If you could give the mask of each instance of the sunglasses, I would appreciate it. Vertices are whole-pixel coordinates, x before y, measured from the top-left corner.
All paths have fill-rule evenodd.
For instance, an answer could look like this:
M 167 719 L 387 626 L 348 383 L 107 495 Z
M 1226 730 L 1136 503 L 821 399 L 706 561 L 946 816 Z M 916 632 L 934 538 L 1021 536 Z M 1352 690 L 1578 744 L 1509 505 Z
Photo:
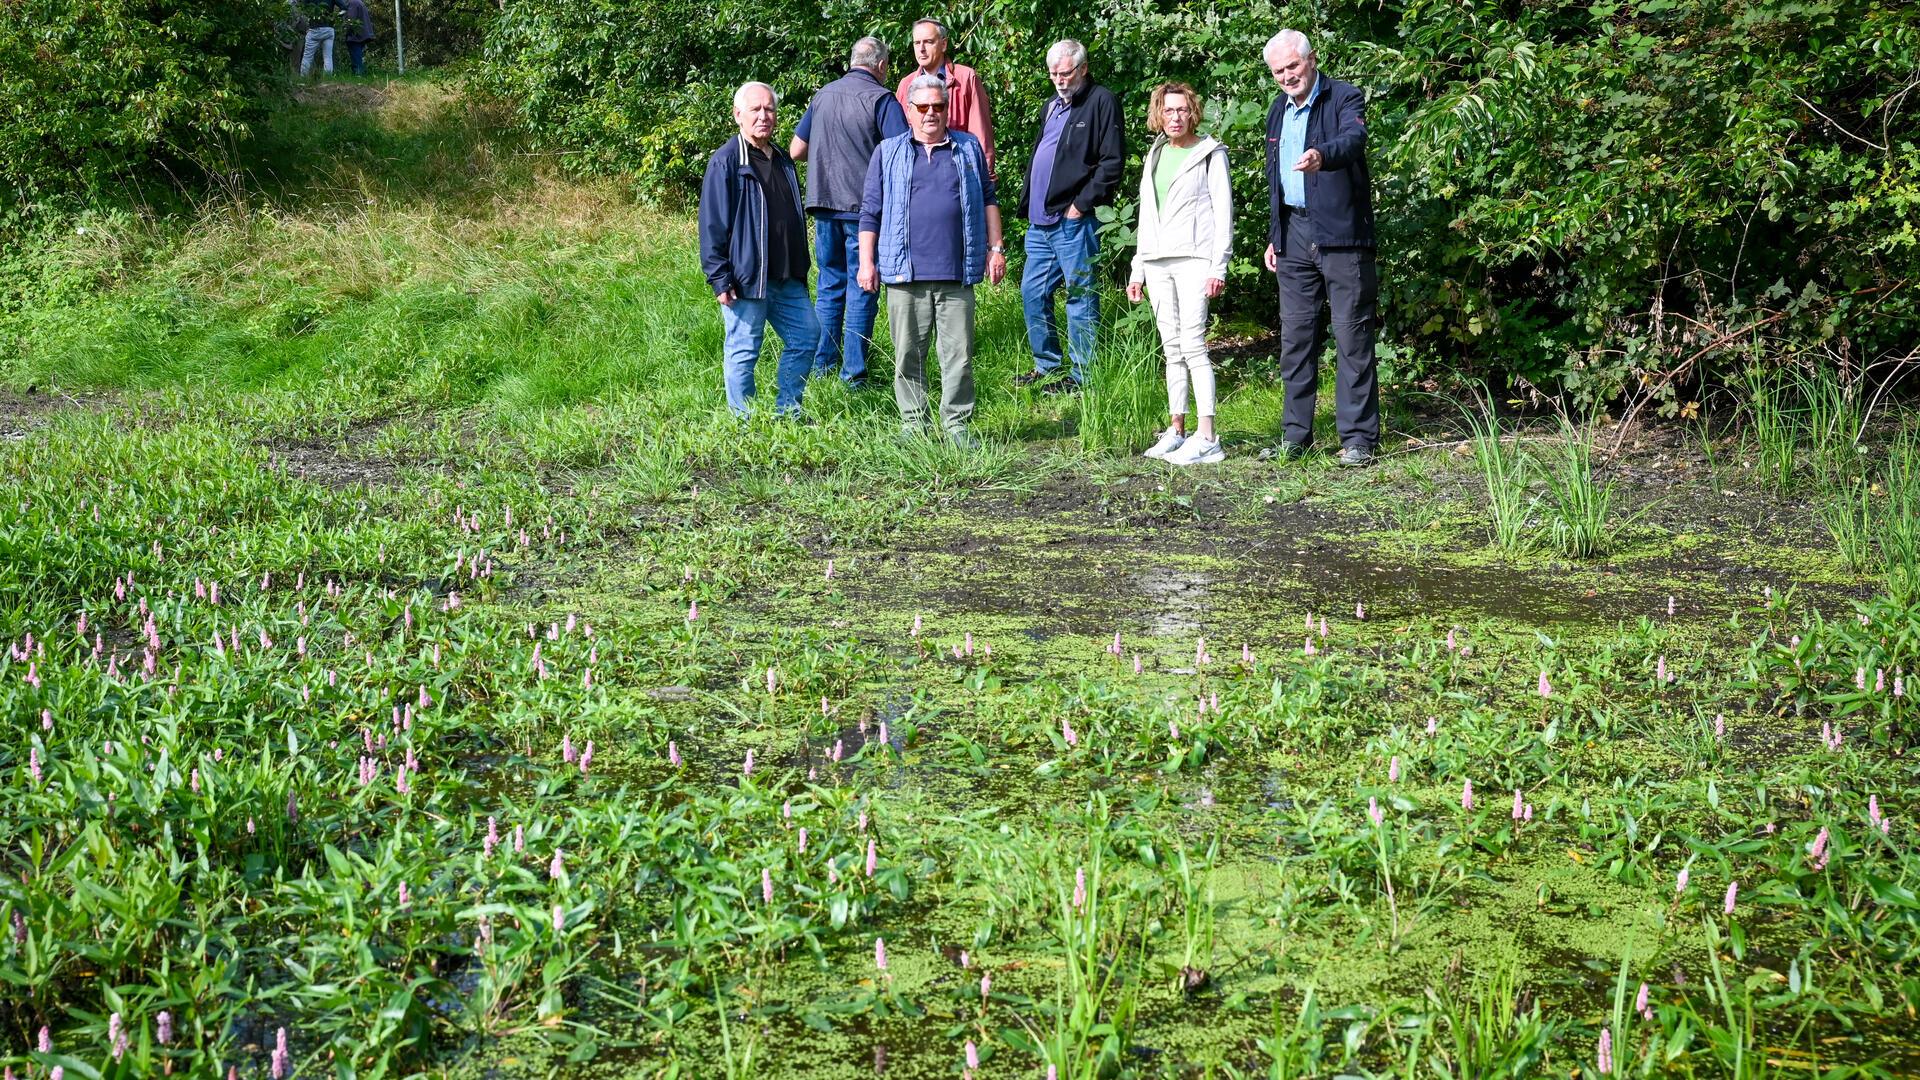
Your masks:
M 930 112 L 945 112 L 949 106 L 945 102 L 935 103 L 919 103 L 915 102 L 909 104 L 919 113 L 924 115 Z

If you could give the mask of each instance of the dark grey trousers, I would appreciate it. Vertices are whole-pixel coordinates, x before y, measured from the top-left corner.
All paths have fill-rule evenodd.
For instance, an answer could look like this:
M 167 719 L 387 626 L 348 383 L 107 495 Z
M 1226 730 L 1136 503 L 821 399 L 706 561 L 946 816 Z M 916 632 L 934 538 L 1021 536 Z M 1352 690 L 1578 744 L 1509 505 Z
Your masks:
M 1379 441 L 1378 377 L 1374 346 L 1378 279 L 1374 250 L 1367 248 L 1322 249 L 1314 243 L 1312 226 L 1304 212 L 1292 210 L 1283 230 L 1285 249 L 1276 259 L 1281 325 L 1280 368 L 1286 391 L 1282 429 L 1287 442 L 1303 446 L 1311 445 L 1318 384 L 1318 360 L 1324 349 L 1330 323 L 1337 350 L 1336 419 L 1341 446 L 1373 449 Z

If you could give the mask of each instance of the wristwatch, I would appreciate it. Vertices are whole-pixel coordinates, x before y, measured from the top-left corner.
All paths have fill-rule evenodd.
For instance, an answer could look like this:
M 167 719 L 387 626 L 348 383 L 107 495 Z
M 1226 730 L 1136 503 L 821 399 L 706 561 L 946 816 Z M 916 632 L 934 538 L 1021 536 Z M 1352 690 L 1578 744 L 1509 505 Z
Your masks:
M 990 245 L 988 249 L 991 254 L 1005 254 L 1008 248 L 1003 244 Z

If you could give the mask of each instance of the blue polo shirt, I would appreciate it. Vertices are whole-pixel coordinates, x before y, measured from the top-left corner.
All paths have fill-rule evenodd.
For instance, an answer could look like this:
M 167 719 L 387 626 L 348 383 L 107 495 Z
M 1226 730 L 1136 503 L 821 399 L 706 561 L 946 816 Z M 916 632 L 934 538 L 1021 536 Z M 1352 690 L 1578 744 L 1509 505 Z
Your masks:
M 1033 167 L 1028 191 L 1030 224 L 1041 226 L 1058 224 L 1063 215 L 1049 215 L 1046 209 L 1046 202 L 1059 145 L 1069 124 L 1071 116 L 1071 102 L 1056 93 L 1051 100 L 1046 114 L 1040 140 L 1034 152 Z
M 1292 207 L 1305 209 L 1306 203 L 1305 174 L 1292 167 L 1306 151 L 1307 128 L 1310 112 L 1318 97 L 1324 80 L 1316 74 L 1316 80 L 1304 104 L 1297 105 L 1287 96 L 1283 118 L 1278 154 L 1278 162 L 1285 203 Z

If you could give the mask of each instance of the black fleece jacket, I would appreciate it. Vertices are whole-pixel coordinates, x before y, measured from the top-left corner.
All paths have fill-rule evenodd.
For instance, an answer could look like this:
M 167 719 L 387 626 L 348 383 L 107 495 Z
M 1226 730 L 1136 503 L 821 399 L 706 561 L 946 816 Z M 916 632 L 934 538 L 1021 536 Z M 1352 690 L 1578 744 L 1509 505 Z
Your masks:
M 1082 215 L 1090 216 L 1096 207 L 1112 203 L 1122 175 L 1124 156 L 1123 124 L 1118 101 L 1110 90 L 1088 81 L 1070 101 L 1068 126 L 1059 143 L 1044 203 L 1049 214 L 1062 215 L 1070 203 L 1078 208 Z M 1033 164 L 1030 159 L 1024 175 L 1018 205 L 1020 217 L 1029 219 Z M 1044 107 L 1034 133 L 1036 148 L 1044 131 L 1046 111 Z

